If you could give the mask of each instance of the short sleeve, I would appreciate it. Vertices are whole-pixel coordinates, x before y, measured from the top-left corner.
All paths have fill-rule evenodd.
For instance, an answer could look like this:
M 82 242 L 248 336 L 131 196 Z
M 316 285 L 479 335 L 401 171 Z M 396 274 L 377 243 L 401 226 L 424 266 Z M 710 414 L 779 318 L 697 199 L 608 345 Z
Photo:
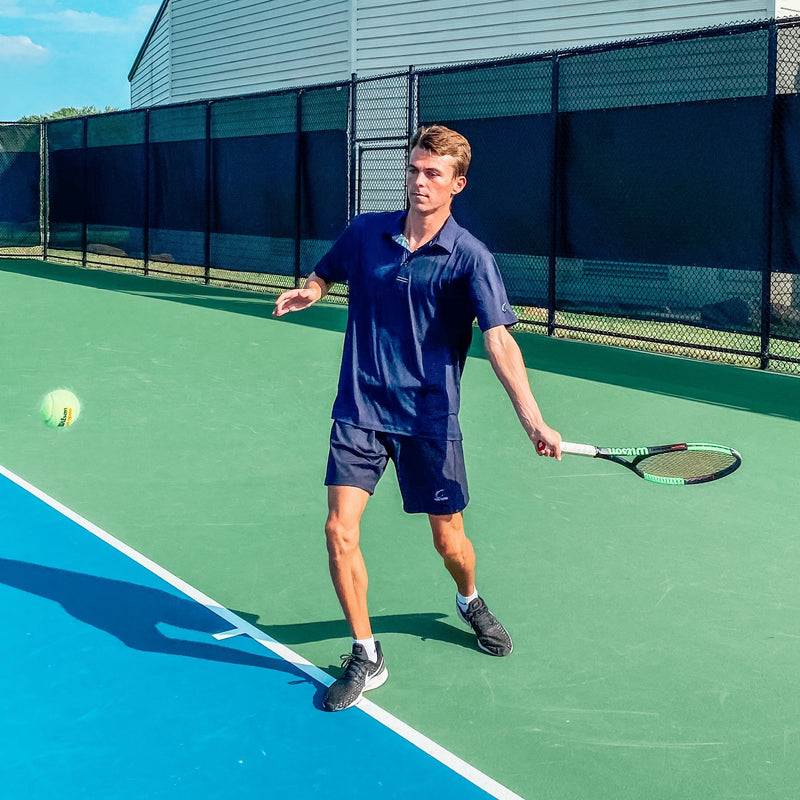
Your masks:
M 518 323 L 518 318 L 511 307 L 499 269 L 492 255 L 487 251 L 478 257 L 471 274 L 470 291 L 477 321 L 482 332 L 498 326 L 510 326 Z
M 324 280 L 327 284 L 339 283 L 347 281 L 353 264 L 358 257 L 358 247 L 360 239 L 359 226 L 359 218 L 356 217 L 317 264 L 314 270 L 315 274 Z

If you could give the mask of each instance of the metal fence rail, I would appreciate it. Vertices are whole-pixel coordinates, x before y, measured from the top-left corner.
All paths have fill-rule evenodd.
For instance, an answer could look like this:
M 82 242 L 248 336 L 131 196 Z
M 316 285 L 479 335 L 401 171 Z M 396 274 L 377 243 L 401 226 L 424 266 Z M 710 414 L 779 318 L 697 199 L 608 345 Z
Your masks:
M 455 217 L 493 250 L 524 325 L 535 331 L 800 374 L 800 18 L 726 27 L 517 58 L 353 79 L 340 83 L 30 125 L 0 125 L 0 255 L 29 256 L 274 292 L 301 281 L 354 214 L 404 206 L 403 170 L 408 138 L 419 123 L 444 122 L 467 135 L 474 151 L 468 190 L 456 198 Z

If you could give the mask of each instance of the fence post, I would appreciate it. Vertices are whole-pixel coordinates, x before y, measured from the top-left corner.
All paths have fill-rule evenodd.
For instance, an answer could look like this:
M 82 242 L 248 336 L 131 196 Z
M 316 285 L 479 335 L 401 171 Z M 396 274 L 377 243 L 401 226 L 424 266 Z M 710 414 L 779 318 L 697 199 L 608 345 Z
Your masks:
M 559 152 L 560 148 L 559 133 L 559 78 L 560 58 L 556 54 L 552 60 L 551 83 L 551 115 L 552 175 L 550 191 L 551 227 L 549 260 L 548 261 L 547 312 L 547 336 L 554 336 L 556 325 L 555 315 L 556 297 L 556 271 L 557 262 L 556 253 L 558 238 L 560 209 L 559 204 L 559 175 L 560 163 Z
M 88 152 L 88 119 L 85 115 L 82 119 L 82 133 L 83 167 L 82 216 L 82 226 L 81 243 L 82 253 L 81 262 L 83 267 L 87 267 L 88 231 L 88 199 L 89 177 Z
M 769 369 L 772 307 L 771 292 L 773 261 L 774 174 L 775 150 L 777 59 L 777 25 L 773 19 L 768 31 L 768 49 L 767 96 L 769 132 L 767 151 L 767 175 L 765 221 L 766 234 L 765 249 L 765 262 L 762 269 L 761 320 L 760 369 L 765 370 Z
M 151 170 L 150 147 L 150 108 L 144 110 L 144 209 L 143 214 L 144 218 L 143 223 L 143 269 L 144 275 L 148 275 L 149 271 L 150 249 L 150 240 L 151 194 Z
M 353 72 L 350 79 L 349 128 L 348 132 L 350 161 L 349 187 L 350 197 L 349 195 L 348 223 L 352 220 L 358 207 L 357 200 L 358 185 L 357 180 L 358 157 L 357 152 L 357 74 Z
M 295 287 L 300 287 L 301 277 L 301 255 L 303 199 L 302 195 L 305 154 L 303 131 L 302 108 L 304 89 L 299 89 L 296 96 L 296 117 L 295 124 L 297 140 L 297 156 L 295 174 L 295 190 L 296 194 L 295 205 L 295 217 L 296 221 L 294 251 L 294 277 Z
M 39 145 L 40 159 L 40 233 L 42 244 L 42 257 L 46 262 L 48 254 L 49 226 L 49 155 L 47 123 L 43 120 L 40 124 L 40 141 Z
M 212 141 L 211 135 L 212 131 L 212 102 L 208 101 L 205 107 L 205 215 L 204 247 L 203 262 L 205 284 L 210 284 L 211 238 L 213 190 L 213 164 Z
M 407 88 L 407 143 L 412 138 L 417 126 L 417 107 L 416 100 L 417 74 L 413 65 L 410 65 L 408 69 Z

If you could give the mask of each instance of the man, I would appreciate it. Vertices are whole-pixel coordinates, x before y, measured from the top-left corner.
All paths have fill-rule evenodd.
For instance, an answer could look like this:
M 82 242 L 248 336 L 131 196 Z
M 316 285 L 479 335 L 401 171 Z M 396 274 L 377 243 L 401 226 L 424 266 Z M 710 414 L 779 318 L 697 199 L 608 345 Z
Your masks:
M 275 316 L 302 310 L 324 297 L 334 282 L 349 282 L 349 311 L 326 477 L 329 511 L 325 530 L 333 585 L 354 638 L 352 653 L 344 659 L 344 674 L 327 689 L 324 708 L 335 712 L 357 703 L 363 692 L 383 684 L 388 676 L 379 641 L 374 641 L 367 605 L 368 576 L 359 545 L 360 521 L 368 500 L 390 459 L 395 466 L 406 513 L 427 513 L 435 546 L 456 584 L 457 614 L 475 631 L 479 648 L 495 656 L 509 655 L 513 647 L 509 634 L 487 608 L 475 585 L 475 551 L 464 530 L 462 512 L 469 501 L 458 417 L 461 379 L 476 317 L 490 362 L 508 394 L 524 428 L 539 454 L 560 458 L 560 435 L 546 425 L 531 392 L 520 349 L 506 328 L 516 323 L 497 266 L 486 247 L 455 222 L 451 215 L 452 198 L 464 189 L 471 153 L 467 139 L 443 125 L 419 129 L 411 140 L 406 177 L 408 211 L 357 216 L 307 279 L 305 287 L 284 292 L 276 301 Z

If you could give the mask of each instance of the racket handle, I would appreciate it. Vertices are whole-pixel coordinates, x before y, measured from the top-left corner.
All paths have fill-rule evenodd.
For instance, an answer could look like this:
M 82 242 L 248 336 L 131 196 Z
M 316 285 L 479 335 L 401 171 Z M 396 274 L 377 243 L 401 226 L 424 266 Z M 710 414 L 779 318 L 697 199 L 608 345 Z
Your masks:
M 561 446 L 561 450 L 562 454 L 580 455 L 590 457 L 595 457 L 598 452 L 598 448 L 593 445 L 574 443 L 562 441 Z

